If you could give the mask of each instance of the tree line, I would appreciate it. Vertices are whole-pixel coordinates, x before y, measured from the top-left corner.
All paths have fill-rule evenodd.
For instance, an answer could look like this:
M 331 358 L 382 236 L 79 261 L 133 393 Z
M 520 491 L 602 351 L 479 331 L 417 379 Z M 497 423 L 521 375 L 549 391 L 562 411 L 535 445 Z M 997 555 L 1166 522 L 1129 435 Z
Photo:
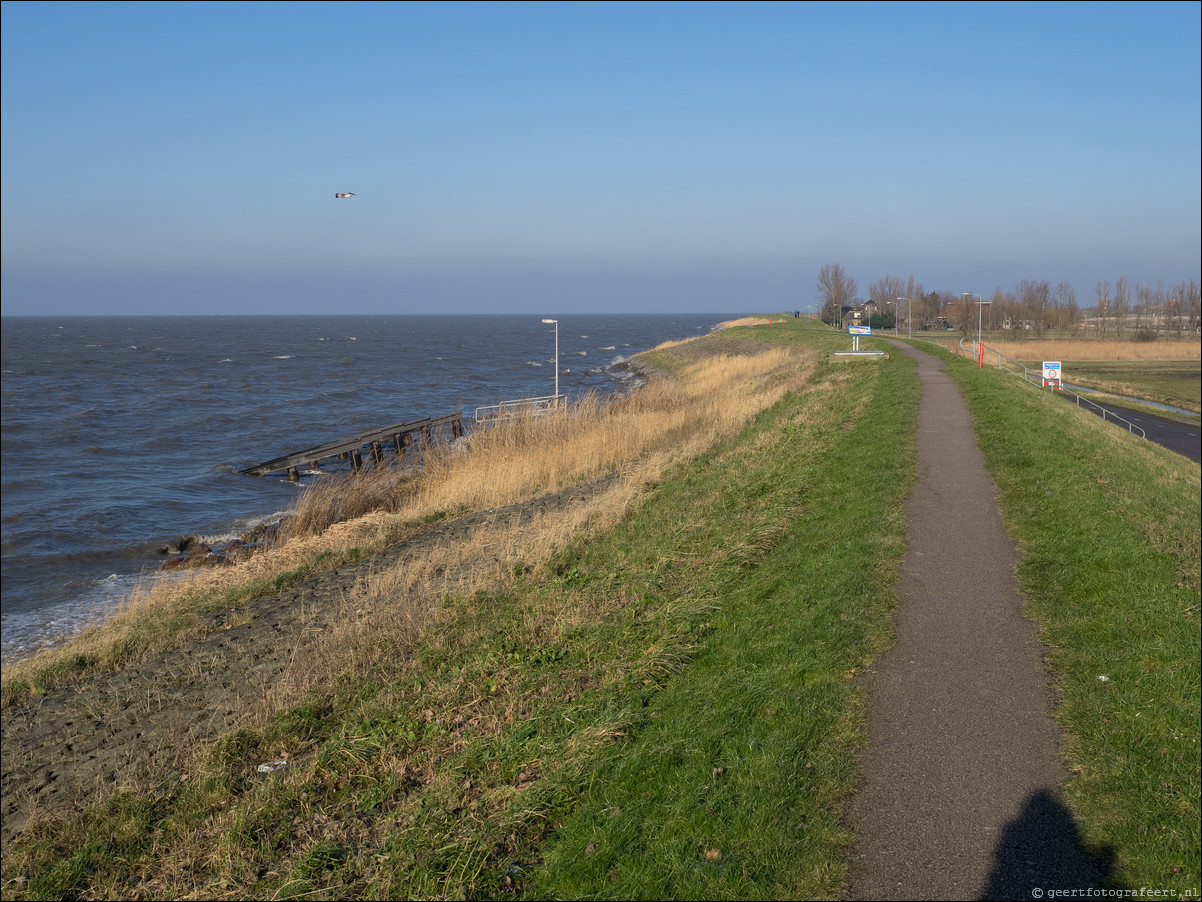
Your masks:
M 1036 337 L 1046 331 L 1073 332 L 1104 338 L 1152 338 L 1168 334 L 1197 336 L 1202 326 L 1202 297 L 1197 279 L 1172 285 L 1133 283 L 1122 277 L 1112 283 L 1099 281 L 1092 306 L 1082 306 L 1072 285 L 1063 281 L 1053 286 L 1046 280 L 1021 280 L 1013 292 L 997 288 L 989 297 L 969 292 L 928 291 L 911 276 L 904 281 L 888 274 L 869 286 L 867 301 L 857 296 L 857 282 L 838 263 L 822 266 L 816 283 L 822 321 L 840 328 L 850 313 L 861 310 L 873 325 L 929 330 L 953 329 L 967 335 L 981 328 L 987 331 L 1008 331 L 1018 338 Z

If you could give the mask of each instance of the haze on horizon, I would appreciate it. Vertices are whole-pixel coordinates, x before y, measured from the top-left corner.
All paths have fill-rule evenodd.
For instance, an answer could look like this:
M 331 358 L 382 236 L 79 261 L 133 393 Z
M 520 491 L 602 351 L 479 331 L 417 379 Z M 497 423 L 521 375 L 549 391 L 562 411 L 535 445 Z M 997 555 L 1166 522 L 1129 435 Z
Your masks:
M 814 309 L 819 268 L 837 262 L 864 287 L 886 275 L 919 280 L 928 290 L 990 292 L 1029 279 L 1071 282 L 1086 307 L 1100 281 L 1165 284 L 1198 279 L 1202 264 L 1202 5 L 1183 3 L 222 3 L 4 2 L 2 9 L 2 293 L 4 314 L 714 312 Z

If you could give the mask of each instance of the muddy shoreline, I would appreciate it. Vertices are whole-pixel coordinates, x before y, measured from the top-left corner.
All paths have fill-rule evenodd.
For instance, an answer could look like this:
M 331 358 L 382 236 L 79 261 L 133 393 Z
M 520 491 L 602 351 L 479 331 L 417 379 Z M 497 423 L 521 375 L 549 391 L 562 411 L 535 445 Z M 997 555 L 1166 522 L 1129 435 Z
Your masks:
M 286 677 L 292 662 L 317 652 L 328 628 L 357 613 L 346 608 L 365 577 L 454 544 L 466 550 L 467 567 L 483 570 L 497 563 L 485 544 L 475 541 L 477 532 L 503 524 L 524 523 L 589 502 L 623 477 L 614 473 L 564 490 L 499 508 L 462 515 L 361 560 L 315 575 L 292 587 L 207 616 L 204 634 L 184 641 L 180 647 L 140 659 L 117 670 L 89 674 L 69 686 L 41 691 L 4 709 L 0 723 L 0 843 L 6 845 L 39 814 L 93 805 L 115 790 L 128 785 L 146 786 L 186 776 L 195 755 L 229 732 L 258 722 L 266 699 Z M 686 361 L 719 353 L 746 353 L 748 342 L 711 334 L 706 341 L 673 349 L 673 356 Z M 657 371 L 644 359 L 624 361 L 636 389 Z
M 513 505 L 461 516 L 366 558 L 311 577 L 293 587 L 206 617 L 207 632 L 168 652 L 156 654 L 112 672 L 91 674 L 76 685 L 39 692 L 4 709 L 0 731 L 0 843 L 6 845 L 37 815 L 94 804 L 122 786 L 151 784 L 186 774 L 195 754 L 226 733 L 255 722 L 260 703 L 287 674 L 291 661 L 312 651 L 322 641 L 325 629 L 347 615 L 346 603 L 365 576 L 453 543 L 472 545 L 477 530 L 505 523 L 523 522 L 585 502 L 606 489 L 617 477 L 613 476 Z M 474 563 L 483 568 L 493 563 L 486 548 L 479 548 Z

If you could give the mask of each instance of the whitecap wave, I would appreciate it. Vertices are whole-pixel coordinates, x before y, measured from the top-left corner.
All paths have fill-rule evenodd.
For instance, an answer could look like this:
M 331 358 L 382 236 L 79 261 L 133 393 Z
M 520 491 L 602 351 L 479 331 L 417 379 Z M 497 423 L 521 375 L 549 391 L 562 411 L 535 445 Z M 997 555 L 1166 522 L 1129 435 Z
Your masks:
M 98 626 L 121 611 L 143 577 L 139 574 L 120 575 L 114 573 L 73 599 L 28 611 L 5 612 L 2 642 L 0 652 L 6 661 L 22 657 L 52 646 L 80 633 L 89 627 Z
M 260 526 L 278 522 L 285 517 L 287 512 L 281 510 L 269 515 L 242 519 L 234 522 L 223 533 L 203 534 L 198 536 L 201 542 L 211 546 L 221 544 L 235 540 L 250 531 Z

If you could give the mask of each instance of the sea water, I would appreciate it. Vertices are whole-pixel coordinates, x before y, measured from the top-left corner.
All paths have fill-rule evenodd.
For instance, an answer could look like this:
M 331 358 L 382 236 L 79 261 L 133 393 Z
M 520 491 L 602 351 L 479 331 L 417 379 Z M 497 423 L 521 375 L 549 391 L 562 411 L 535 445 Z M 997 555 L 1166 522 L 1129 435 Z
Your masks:
M 115 609 L 139 579 L 158 570 L 164 545 L 190 533 L 221 541 L 281 516 L 301 488 L 282 479 L 248 477 L 241 469 L 302 449 L 389 425 L 460 411 L 470 419 L 477 406 L 555 393 L 556 329 L 536 316 L 491 316 L 286 316 L 2 318 L 2 349 L 2 653 L 6 661 L 69 635 Z M 701 335 L 735 314 L 695 315 L 579 315 L 558 317 L 559 391 L 571 395 L 618 390 L 628 374 L 621 361 L 665 341 Z

